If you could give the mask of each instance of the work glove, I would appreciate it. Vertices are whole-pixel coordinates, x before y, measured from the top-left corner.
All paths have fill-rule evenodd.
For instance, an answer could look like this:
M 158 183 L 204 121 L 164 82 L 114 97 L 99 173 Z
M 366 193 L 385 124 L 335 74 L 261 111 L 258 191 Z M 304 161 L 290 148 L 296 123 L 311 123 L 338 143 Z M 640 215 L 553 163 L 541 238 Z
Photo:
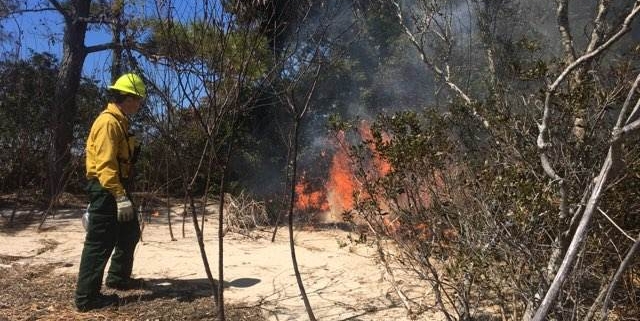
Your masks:
M 89 213 L 90 203 L 87 207 L 86 211 L 83 213 L 81 221 L 82 221 L 82 225 L 85 231 L 88 231 L 89 219 L 90 214 Z
M 117 207 L 117 222 L 127 222 L 133 220 L 134 216 L 133 204 L 132 203 L 127 196 L 121 196 L 116 199 Z

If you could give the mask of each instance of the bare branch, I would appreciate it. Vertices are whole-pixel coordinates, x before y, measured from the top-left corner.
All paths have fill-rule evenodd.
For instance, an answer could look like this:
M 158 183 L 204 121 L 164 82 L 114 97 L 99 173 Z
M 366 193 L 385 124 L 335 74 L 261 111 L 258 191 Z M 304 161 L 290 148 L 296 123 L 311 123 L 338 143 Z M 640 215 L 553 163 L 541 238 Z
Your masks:
M 439 67 L 432 61 L 428 57 L 424 49 L 413 33 L 405 23 L 400 6 L 397 0 L 392 2 L 396 9 L 396 15 L 400 25 L 412 44 L 417 50 L 420 56 L 420 58 L 425 64 L 430 69 L 462 99 L 470 109 L 473 116 L 480 120 L 482 124 L 485 128 L 489 129 L 490 125 L 486 118 L 481 115 L 473 105 L 473 101 L 451 78 L 448 67 L 444 70 Z M 440 37 L 445 37 L 440 33 L 435 33 Z
M 640 249 L 640 233 L 630 249 L 622 262 L 618 268 L 609 286 L 605 299 L 603 303 L 601 314 L 601 320 L 605 320 L 608 314 L 608 308 L 611 297 L 614 290 L 623 273 L 631 263 L 636 254 Z
M 622 128 L 619 132 L 620 135 L 628 135 L 634 133 L 640 129 L 640 119 L 638 119 L 633 122 L 629 124 Z M 640 99 L 639 99 L 636 104 L 635 108 L 639 108 L 640 106 Z
M 568 217 L 568 203 L 564 178 L 560 177 L 553 168 L 550 162 L 547 153 L 547 149 L 552 145 L 546 141 L 546 134 L 548 130 L 548 120 L 550 116 L 551 95 L 548 91 L 545 101 L 542 120 L 538 126 L 539 130 L 539 134 L 537 140 L 537 144 L 540 154 L 540 160 L 544 170 L 547 175 L 554 180 L 558 181 L 560 190 L 561 200 L 561 204 L 560 209 L 561 213 L 561 217 Z
M 622 115 L 626 114 L 626 109 L 628 106 L 634 94 L 638 88 L 640 84 L 640 72 L 637 77 L 628 94 L 623 106 L 623 110 L 619 113 Z M 639 109 L 639 108 L 637 104 L 636 105 L 626 121 L 626 123 L 629 123 L 632 119 L 636 118 L 636 115 Z M 621 126 L 621 118 L 619 118 L 617 123 L 616 126 L 619 127 Z
M 632 241 L 633 242 L 635 242 L 635 239 L 629 235 L 620 227 L 605 213 L 602 209 L 598 207 L 599 212 L 617 229 L 626 237 Z
M 573 41 L 570 29 L 568 15 L 568 0 L 556 0 L 557 6 L 557 21 L 562 40 L 563 47 L 565 55 L 565 61 L 568 63 L 572 62 L 575 58 L 575 50 L 573 45 Z
M 85 49 L 87 54 L 106 50 L 114 49 L 120 46 L 119 44 L 116 44 L 112 42 L 108 43 L 106 43 L 97 45 L 89 46 Z
M 58 9 L 50 7 L 46 7 L 44 8 L 24 9 L 12 11 L 13 12 L 8 12 L 6 16 L 7 17 L 14 15 L 18 15 L 28 13 L 36 13 L 52 11 L 59 11 Z
M 585 54 L 566 67 L 564 71 L 556 79 L 553 84 L 549 86 L 549 92 L 553 93 L 564 80 L 568 74 L 581 65 L 599 55 L 617 41 L 625 34 L 631 30 L 630 25 L 633 20 L 640 10 L 640 5 L 637 1 L 634 7 L 624 20 L 624 21 L 619 31 L 612 36 L 604 43 L 592 51 Z
M 610 0 L 600 0 L 598 4 L 598 11 L 596 17 L 593 22 L 594 23 L 594 27 L 591 34 L 590 41 L 589 45 L 587 47 L 586 52 L 591 52 L 600 44 L 605 32 L 606 23 L 605 23 L 604 19 L 606 16 L 608 11 Z
M 565 68 L 565 69 L 549 87 L 546 93 L 542 121 L 539 125 L 539 134 L 537 140 L 537 146 L 540 151 L 540 156 L 541 162 L 546 174 L 555 180 L 559 180 L 562 190 L 563 183 L 562 179 L 552 167 L 546 154 L 546 150 L 551 144 L 547 142 L 546 137 L 548 130 L 548 122 L 550 115 L 551 99 L 557 88 L 565 79 L 567 75 L 577 67 L 598 55 L 613 44 L 623 35 L 630 30 L 629 26 L 631 22 L 640 10 L 640 5 L 636 4 L 625 20 L 619 31 L 603 44 L 594 50 L 582 56 Z M 561 189 L 563 195 L 564 193 Z
M 627 135 L 631 134 L 640 128 L 640 118 L 630 123 L 629 122 L 636 118 L 637 113 L 640 108 L 640 99 L 637 100 L 631 113 L 627 119 L 623 128 L 621 128 L 624 117 L 634 96 L 637 89 L 640 84 L 640 72 L 630 89 L 624 102 L 618 117 L 613 133 L 613 139 L 618 140 L 622 138 Z
M 319 76 L 322 66 L 320 63 L 317 67 L 313 80 L 312 86 L 311 87 L 308 91 L 305 101 L 304 105 L 303 110 L 298 117 L 302 118 L 308 109 L 310 105 L 310 100 L 315 90 Z
M 594 180 L 594 186 L 582 217 L 560 267 L 544 298 L 534 316 L 532 321 L 541 321 L 546 318 L 548 313 L 572 267 L 578 252 L 584 241 L 591 218 L 601 196 L 604 187 L 619 163 L 619 152 L 622 141 L 621 137 L 622 133 L 635 132 L 640 126 L 640 120 L 626 126 L 621 130 L 616 126 L 612 133 L 612 139 L 609 150 L 599 174 Z M 547 123 L 550 112 L 551 98 L 557 88 L 564 80 L 569 73 L 582 64 L 596 57 L 618 40 L 630 29 L 629 25 L 640 10 L 640 2 L 636 1 L 635 5 L 627 16 L 618 32 L 597 48 L 579 58 L 566 68 L 548 88 L 545 99 L 543 118 L 539 127 L 539 133 L 537 143 L 541 156 L 541 160 L 547 174 L 552 178 L 558 179 L 546 158 L 546 149 L 549 145 L 546 141 Z M 618 117 L 620 124 L 626 110 L 624 107 L 628 105 L 629 97 Z M 630 92 L 634 93 L 635 83 Z
M 598 295 L 589 309 L 583 320 L 584 321 L 591 321 L 593 318 L 596 312 L 597 308 L 601 303 L 604 299 L 608 287 L 603 283 L 598 294 Z M 609 279 L 606 283 L 608 284 L 610 281 Z
M 608 154 L 602 167 L 599 175 L 596 177 L 594 186 L 582 217 L 560 267 L 544 298 L 531 321 L 541 321 L 546 319 L 547 315 L 561 288 L 564 281 L 567 277 L 584 240 L 585 240 L 589 224 L 601 195 L 603 189 L 607 182 L 612 171 L 614 160 L 613 162 L 614 147 L 612 146 L 609 150 Z

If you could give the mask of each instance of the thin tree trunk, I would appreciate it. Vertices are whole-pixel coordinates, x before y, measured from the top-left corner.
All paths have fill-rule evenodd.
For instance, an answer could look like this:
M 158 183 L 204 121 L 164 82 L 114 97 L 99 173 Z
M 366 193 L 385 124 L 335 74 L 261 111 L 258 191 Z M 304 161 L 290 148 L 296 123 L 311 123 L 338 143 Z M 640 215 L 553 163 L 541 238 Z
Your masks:
M 587 312 L 585 316 L 582 321 L 591 321 L 595 315 L 597 310 L 597 308 L 602 302 L 603 301 L 607 291 L 608 285 L 609 284 L 610 284 L 612 278 L 609 278 L 607 281 L 602 284 L 598 295 Z
M 12 228 L 16 214 L 16 213 L 20 204 L 20 198 L 22 197 L 23 191 L 24 169 L 24 159 L 26 151 L 26 144 L 22 143 L 21 146 L 19 172 L 18 185 L 18 189 L 16 195 L 16 200 L 9 219 L 7 226 Z
M 640 83 L 640 73 L 634 83 L 630 89 L 619 113 L 617 121 L 612 131 L 610 147 L 599 174 L 594 180 L 590 196 L 585 207 L 583 215 L 576 229 L 571 242 L 565 254 L 562 262 L 545 296 L 532 319 L 534 321 L 541 321 L 546 318 L 570 271 L 575 261 L 579 251 L 586 238 L 591 219 L 601 197 L 605 187 L 609 180 L 619 169 L 621 165 L 620 155 L 624 138 L 640 131 L 640 119 L 636 119 L 636 113 L 640 106 L 640 99 L 636 102 L 632 112 L 627 116 L 634 95 Z M 571 69 L 579 65 L 575 63 L 563 72 L 563 76 L 559 77 L 550 88 L 546 96 L 543 124 L 547 121 L 550 102 L 550 96 L 558 85 Z M 549 176 L 553 177 L 554 172 L 549 163 L 545 163 L 546 155 L 541 153 L 542 164 Z M 640 6 L 636 6 L 625 21 L 625 26 L 629 24 L 632 17 L 640 11 Z M 541 126 L 541 134 L 537 145 L 544 147 L 545 142 L 542 136 L 544 126 Z M 627 28 L 623 28 L 616 35 L 621 36 Z M 606 43 L 611 44 L 615 38 L 614 36 Z M 578 59 L 583 60 L 584 56 Z
M 579 251 L 586 237 L 587 231 L 594 211 L 597 206 L 599 200 L 610 175 L 613 163 L 613 148 L 610 148 L 609 153 L 604 163 L 592 189 L 591 195 L 586 206 L 582 217 L 560 267 L 544 298 L 532 319 L 534 321 L 542 321 L 546 318 L 551 306 L 555 300 L 561 289 L 563 282 L 567 278 Z
M 293 212 L 295 201 L 295 186 L 297 178 L 296 170 L 297 168 L 297 158 L 298 136 L 299 125 L 300 119 L 296 117 L 294 125 L 293 134 L 294 138 L 292 147 L 291 160 L 292 164 L 291 169 L 291 175 L 290 192 L 288 221 L 289 239 L 291 256 L 296 280 L 310 321 L 317 321 L 314 315 L 304 287 L 298 266 L 295 250 L 295 245 L 293 233 Z
M 198 245 L 205 270 L 205 272 L 210 283 L 213 296 L 216 303 L 218 302 L 218 295 L 217 291 L 218 287 L 218 282 L 213 278 L 205 249 L 204 237 L 199 225 L 198 218 L 198 213 L 195 204 L 194 198 L 192 194 L 192 186 L 194 183 L 195 179 L 188 180 L 185 173 L 183 176 L 185 195 L 185 204 L 188 202 L 191 212 L 192 221 L 196 235 Z M 176 159 L 180 168 L 186 168 L 179 153 L 175 152 Z M 184 226 L 186 219 L 186 211 L 184 212 L 185 218 L 183 221 L 183 237 L 184 235 Z M 199 171 L 197 169 L 193 176 L 195 177 Z
M 44 224 L 48 216 L 50 215 L 54 216 L 56 211 L 56 206 L 60 197 L 61 193 L 57 193 L 49 200 L 49 204 L 47 208 L 42 215 L 41 221 L 37 229 L 40 230 Z M 63 191 L 66 187 L 70 179 L 69 171 L 71 173 L 71 169 L 76 167 L 78 162 L 81 158 L 76 158 L 74 162 L 66 165 L 63 169 L 63 174 L 64 180 L 60 182 L 61 186 L 59 191 Z M 31 214 L 30 213 L 26 220 L 30 220 Z
M 212 287 L 212 293 L 217 304 L 218 301 L 218 282 L 213 278 L 208 260 L 205 249 L 204 238 L 199 226 L 198 221 L 197 211 L 195 205 L 194 199 L 191 193 L 190 186 L 187 190 L 187 195 L 191 209 L 191 213 L 194 227 L 201 256 L 204 266 L 207 277 Z
M 277 215 L 275 224 L 271 240 L 272 244 L 275 240 L 276 236 L 279 226 L 282 214 L 282 211 L 278 211 L 278 215 Z M 285 177 L 290 177 L 290 166 L 287 165 L 291 163 L 291 153 L 292 149 L 290 146 L 287 150 L 287 156 L 286 161 L 287 167 L 285 175 Z M 285 190 L 285 194 L 288 187 L 289 186 L 285 186 L 284 188 Z
M 183 204 L 182 221 L 182 237 L 185 238 L 185 228 L 187 213 L 187 199 L 186 194 L 183 200 Z
M 205 218 L 207 202 L 208 198 L 209 185 L 211 181 L 211 170 L 207 171 L 207 177 L 205 182 L 205 186 L 203 198 L 202 200 L 203 206 L 201 217 L 202 220 L 201 225 L 201 230 L 204 231 Z M 212 152 L 209 158 L 208 169 L 210 169 L 211 169 L 213 162 L 215 155 L 212 150 Z M 223 201 L 222 199 L 221 202 Z
M 219 185 L 219 196 L 220 200 L 219 205 L 218 228 L 218 270 L 219 274 L 218 276 L 219 280 L 218 285 L 218 319 L 221 321 L 225 321 L 224 298 L 224 235 L 225 237 L 224 224 L 225 188 L 225 180 L 226 172 L 231 153 L 231 144 L 229 144 L 221 166 L 221 175 Z M 210 163 L 208 168 L 211 168 L 211 164 L 213 160 L 213 156 Z
M 171 241 L 177 241 L 174 236 L 173 234 L 171 220 L 171 207 L 170 203 L 169 182 L 169 161 L 168 157 L 165 158 L 166 162 L 166 193 L 167 203 L 166 201 L 167 207 L 167 218 Z M 183 221 L 184 223 L 184 218 Z
M 218 287 L 218 317 L 220 321 L 225 321 L 224 298 L 224 254 L 224 235 L 225 237 L 224 228 L 224 212 L 225 196 L 224 198 L 225 177 L 226 167 L 223 167 L 219 187 L 220 188 L 219 195 L 220 199 L 219 206 L 218 229 L 218 270 L 219 274 L 218 276 L 219 280 Z

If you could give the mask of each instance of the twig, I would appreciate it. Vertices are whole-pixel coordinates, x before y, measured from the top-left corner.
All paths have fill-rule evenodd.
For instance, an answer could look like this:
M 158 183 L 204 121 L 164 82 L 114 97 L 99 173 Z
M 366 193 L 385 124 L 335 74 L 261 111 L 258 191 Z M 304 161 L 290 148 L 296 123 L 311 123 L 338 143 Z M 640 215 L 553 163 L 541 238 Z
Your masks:
M 601 320 L 605 320 L 608 314 L 608 307 L 613 291 L 626 268 L 632 263 L 633 259 L 637 253 L 640 249 L 640 233 L 630 249 L 614 275 L 613 279 L 610 284 L 602 307 L 601 316 Z
M 597 208 L 604 217 L 615 227 L 625 236 L 633 242 L 637 241 L 629 235 L 620 227 L 599 207 Z

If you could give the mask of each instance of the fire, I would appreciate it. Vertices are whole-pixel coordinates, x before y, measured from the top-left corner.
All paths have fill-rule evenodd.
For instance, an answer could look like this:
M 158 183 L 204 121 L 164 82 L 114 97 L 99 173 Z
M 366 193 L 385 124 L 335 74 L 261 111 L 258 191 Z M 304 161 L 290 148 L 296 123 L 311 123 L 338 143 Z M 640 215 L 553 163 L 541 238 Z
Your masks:
M 392 168 L 391 164 L 386 161 L 380 157 L 377 151 L 377 146 L 372 146 L 371 148 L 373 167 L 377 172 L 379 176 L 384 176 L 391 172 Z M 373 135 L 372 131 L 368 122 L 363 120 L 360 124 L 359 129 L 359 133 L 363 140 L 373 142 Z M 382 133 L 382 142 L 387 144 L 390 140 L 390 136 L 386 133 Z
M 327 201 L 324 190 L 313 190 L 311 186 L 305 181 L 303 176 L 295 187 L 295 193 L 297 197 L 295 207 L 300 210 L 308 211 L 312 210 L 321 211 L 326 211 L 329 209 L 329 205 Z
M 416 239 L 420 241 L 429 241 L 433 239 L 433 232 L 429 225 L 425 223 L 420 223 L 416 224 L 411 228 L 407 226 L 402 224 L 397 217 L 393 219 L 385 216 L 382 220 L 382 225 L 385 227 L 387 235 L 393 236 L 399 238 L 405 238 L 409 237 L 412 239 Z
M 327 186 L 329 193 L 329 198 L 331 205 L 332 212 L 335 213 L 352 210 L 354 206 L 353 193 L 356 189 L 357 185 L 350 165 L 350 161 L 347 154 L 343 149 L 339 149 L 333 156 L 329 175 L 329 180 Z
M 340 214 L 346 211 L 351 211 L 354 207 L 353 193 L 358 190 L 359 186 L 355 178 L 349 157 L 344 148 L 337 148 L 331 159 L 328 175 L 328 178 L 321 180 L 325 183 L 312 184 L 307 181 L 305 172 L 295 187 L 296 201 L 295 205 L 296 209 L 307 212 L 321 212 L 320 220 L 340 220 Z M 345 140 L 344 133 L 339 133 L 338 142 L 341 146 L 345 146 Z M 320 154 L 323 159 L 326 155 L 324 151 Z
M 354 209 L 354 193 L 359 192 L 362 198 L 367 198 L 366 194 L 361 191 L 361 186 L 354 173 L 354 168 L 345 146 L 349 145 L 343 132 L 338 132 L 337 146 L 331 160 L 328 176 L 323 186 L 315 186 L 323 184 L 310 184 L 304 179 L 305 173 L 295 187 L 296 199 L 295 205 L 298 210 L 307 211 L 321 211 L 325 218 L 331 220 L 341 220 L 341 213 L 347 212 Z M 380 157 L 373 145 L 370 151 L 373 158 L 366 164 L 374 175 L 383 176 L 389 173 L 392 169 L 391 165 Z M 358 133 L 363 140 L 373 142 L 373 136 L 369 124 L 363 121 L 360 125 Z M 320 155 L 323 159 L 327 156 L 323 150 Z M 388 141 L 390 137 L 384 136 L 383 141 Z
M 404 220 L 397 214 L 401 212 L 412 213 L 418 209 L 431 208 L 434 198 L 441 200 L 447 193 L 445 186 L 446 173 L 435 170 L 432 175 L 417 181 L 405 182 L 404 191 L 395 197 L 395 203 L 391 204 L 381 195 L 369 195 L 360 182 L 367 181 L 372 182 L 391 173 L 394 169 L 390 163 L 380 156 L 379 146 L 376 146 L 372 130 L 368 122 L 362 121 L 358 127 L 358 133 L 361 140 L 367 143 L 367 151 L 368 159 L 363 159 L 362 163 L 354 164 L 348 153 L 348 143 L 344 133 L 339 131 L 333 155 L 325 150 L 319 152 L 321 162 L 329 162 L 328 177 L 311 177 L 307 179 L 304 172 L 295 187 L 296 200 L 295 206 L 298 210 L 313 215 L 315 219 L 321 222 L 331 222 L 342 221 L 344 215 L 356 215 L 354 195 L 357 195 L 360 201 L 370 201 L 374 197 L 379 210 L 385 214 L 379 222 L 385 233 L 397 239 L 409 239 L 419 242 L 455 242 L 459 235 L 455 228 L 439 226 L 427 218 L 417 220 Z M 392 140 L 388 134 L 382 133 L 382 144 L 387 144 Z M 365 167 L 359 169 L 354 165 Z M 356 168 L 364 171 L 356 172 Z M 356 173 L 367 176 L 357 176 Z

